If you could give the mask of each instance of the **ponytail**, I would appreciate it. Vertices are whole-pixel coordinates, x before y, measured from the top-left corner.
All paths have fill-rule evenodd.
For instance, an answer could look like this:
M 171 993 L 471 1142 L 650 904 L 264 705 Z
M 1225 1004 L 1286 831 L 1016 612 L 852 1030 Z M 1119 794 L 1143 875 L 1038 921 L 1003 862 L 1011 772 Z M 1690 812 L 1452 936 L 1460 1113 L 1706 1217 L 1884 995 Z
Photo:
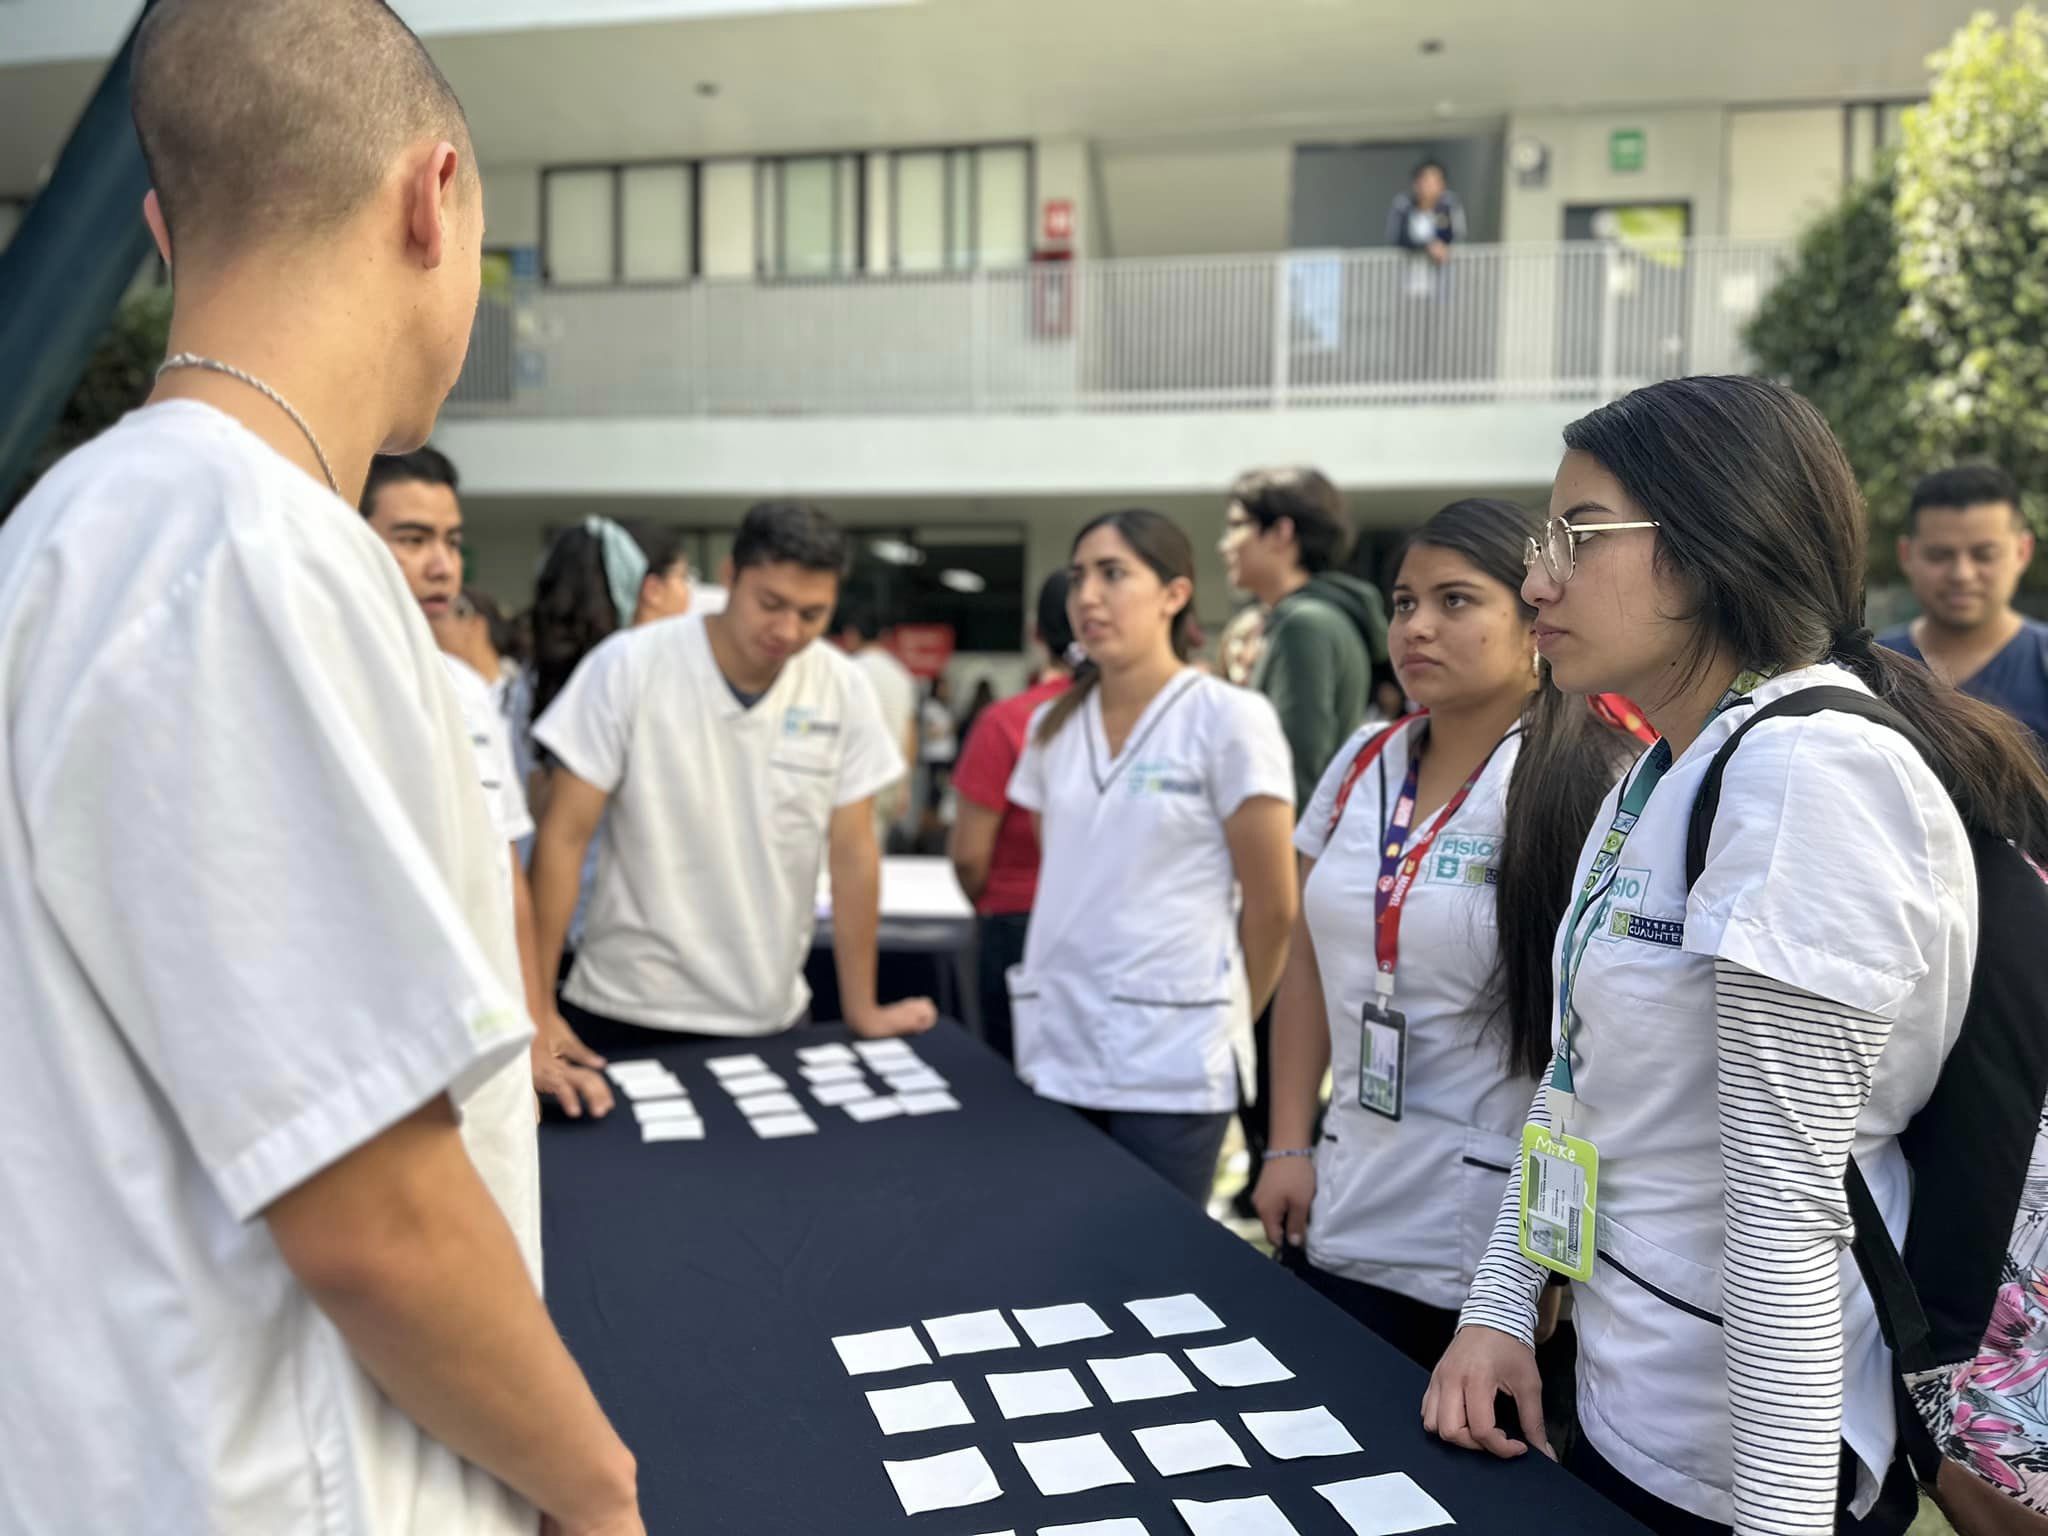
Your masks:
M 1641 747 L 1627 730 L 1614 727 L 1584 698 L 1561 693 L 1546 670 L 1524 711 L 1522 742 L 1509 787 L 1495 893 L 1498 953 L 1492 985 L 1497 1004 L 1489 1023 L 1510 1068 L 1538 1080 L 1553 1055 L 1553 953 L 1557 932 L 1572 897 L 1575 867 L 1605 796 Z
M 1070 686 L 1054 698 L 1034 739 L 1042 745 L 1050 742 L 1079 710 L 1100 682 L 1100 670 L 1094 661 L 1084 657 L 1072 665 Z
M 1930 765 L 1966 822 L 2010 841 L 2037 863 L 2048 863 L 2048 776 L 2027 732 L 2008 715 L 1945 684 L 1920 663 L 1874 643 L 1868 629 L 1847 624 L 1837 631 L 1828 658 L 1854 673 L 1881 700 L 1899 713 L 1926 741 L 1932 753 Z

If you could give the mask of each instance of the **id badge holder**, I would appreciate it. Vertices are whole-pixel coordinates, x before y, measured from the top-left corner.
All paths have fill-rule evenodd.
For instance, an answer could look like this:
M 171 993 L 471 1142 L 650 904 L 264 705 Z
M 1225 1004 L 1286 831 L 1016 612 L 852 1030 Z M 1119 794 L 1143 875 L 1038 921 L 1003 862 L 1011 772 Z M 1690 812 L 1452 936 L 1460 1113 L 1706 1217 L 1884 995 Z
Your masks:
M 1389 1007 L 1391 992 L 1380 992 L 1363 1006 L 1358 1099 L 1362 1108 L 1397 1122 L 1402 1118 L 1404 1092 L 1407 1024 L 1404 1014 Z
M 1525 1125 L 1521 1143 L 1522 1179 L 1519 1219 L 1519 1250 L 1529 1261 L 1558 1274 L 1580 1281 L 1591 1279 L 1594 1255 L 1599 1155 L 1593 1143 L 1534 1124 Z

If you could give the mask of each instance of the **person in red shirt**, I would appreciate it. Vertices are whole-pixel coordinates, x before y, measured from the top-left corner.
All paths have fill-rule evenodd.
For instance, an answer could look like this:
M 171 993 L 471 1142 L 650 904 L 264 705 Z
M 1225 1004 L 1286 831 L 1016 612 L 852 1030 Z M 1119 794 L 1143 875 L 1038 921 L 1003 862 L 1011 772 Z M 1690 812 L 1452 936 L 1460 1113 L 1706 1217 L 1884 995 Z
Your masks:
M 947 849 L 959 883 L 978 913 L 977 987 L 984 1038 L 1007 1060 L 1013 1059 L 1011 1011 L 1004 973 L 1022 960 L 1029 917 L 1035 900 L 1040 852 L 1030 813 L 1007 801 L 1007 785 L 1024 747 L 1031 717 L 1040 705 L 1068 688 L 1070 680 L 1066 657 L 1075 640 L 1067 611 L 1068 573 L 1062 568 L 1047 579 L 1038 597 L 1036 640 L 1047 651 L 1048 663 L 1031 689 L 982 710 L 953 769 L 952 782 L 958 805 Z

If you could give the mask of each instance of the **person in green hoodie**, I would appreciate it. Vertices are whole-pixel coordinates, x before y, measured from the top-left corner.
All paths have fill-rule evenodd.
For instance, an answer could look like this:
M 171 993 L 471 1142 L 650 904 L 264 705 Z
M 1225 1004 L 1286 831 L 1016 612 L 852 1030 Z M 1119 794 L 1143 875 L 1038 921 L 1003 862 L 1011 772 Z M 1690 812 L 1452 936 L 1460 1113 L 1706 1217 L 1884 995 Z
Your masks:
M 1266 612 L 1262 645 L 1248 685 L 1272 701 L 1293 755 L 1296 810 L 1307 805 L 1332 758 L 1364 720 L 1372 703 L 1376 664 L 1385 661 L 1387 622 L 1379 593 L 1367 583 L 1334 569 L 1349 553 L 1354 538 L 1341 494 L 1329 479 L 1313 468 L 1272 468 L 1249 471 L 1231 487 L 1219 549 L 1231 587 L 1250 594 Z M 1267 1140 L 1270 1014 L 1263 1014 L 1254 1022 L 1255 1092 L 1239 1113 L 1255 1179 Z M 1249 1215 L 1250 1182 L 1238 1199 L 1239 1213 Z

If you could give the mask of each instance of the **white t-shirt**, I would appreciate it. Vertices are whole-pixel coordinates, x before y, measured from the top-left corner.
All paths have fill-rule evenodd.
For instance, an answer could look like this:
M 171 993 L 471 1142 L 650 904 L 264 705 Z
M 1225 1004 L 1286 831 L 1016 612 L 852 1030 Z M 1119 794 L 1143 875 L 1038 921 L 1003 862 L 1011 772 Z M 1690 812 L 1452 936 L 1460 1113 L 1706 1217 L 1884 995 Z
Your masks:
M 1522 742 L 1519 726 L 1496 748 L 1467 799 L 1438 833 L 1402 907 L 1393 1006 L 1408 1022 L 1402 1119 L 1394 1122 L 1359 1105 L 1362 1011 L 1375 989 L 1374 912 L 1382 849 L 1422 723 L 1402 727 L 1354 786 L 1343 819 L 1331 834 L 1337 791 L 1361 747 L 1388 728 L 1370 726 L 1357 732 L 1330 763 L 1296 830 L 1295 847 L 1318 861 L 1304 888 L 1303 911 L 1315 948 L 1332 1048 L 1333 1095 L 1316 1157 L 1316 1188 L 1307 1235 L 1308 1257 L 1320 1269 L 1389 1289 L 1436 1308 L 1459 1308 L 1488 1242 L 1535 1083 L 1506 1062 L 1491 986 L 1499 952 L 1495 882 L 1505 828 L 1508 789 Z M 1440 812 L 1410 829 L 1410 847 L 1444 821 Z
M 750 707 L 742 706 L 714 660 L 703 616 L 694 613 L 612 635 L 591 652 L 535 727 L 535 738 L 573 774 L 611 795 L 584 938 L 563 995 L 596 1014 L 648 1027 L 730 1036 L 770 1034 L 794 1024 L 810 1003 L 803 968 L 815 925 L 815 896 L 833 810 L 870 798 L 905 773 L 900 743 L 890 740 L 871 687 L 836 648 L 813 642 L 788 661 L 769 690 Z
M 297 1185 L 444 1091 L 463 1104 L 465 1138 L 539 1277 L 538 1186 L 531 1090 L 503 841 L 490 824 L 440 654 L 390 555 L 358 515 L 225 415 L 190 401 L 142 409 L 55 468 L 0 532 L 0 1029 L 15 1101 L 0 1123 L 0 1208 L 15 1212 L 0 1287 L 13 1352 L 0 1383 L 0 1434 L 11 1447 L 6 1516 L 13 1529 L 440 1536 L 534 1531 L 537 1516 L 506 1489 L 425 1436 L 379 1392 L 283 1263 L 259 1212 Z
M 1293 803 L 1292 759 L 1273 707 L 1263 696 L 1185 669 L 1151 701 L 1115 758 L 1108 753 L 1099 691 L 1092 692 L 1048 745 L 1036 739 L 1049 702 L 1036 712 L 1007 797 L 1042 816 L 1042 862 L 1023 963 L 1009 974 L 1019 1076 L 1041 1096 L 1086 1108 L 1198 1113 L 1231 1111 L 1238 1103 L 1238 1059 L 1249 1040 L 1249 1000 L 1237 930 L 1237 886 L 1223 824 L 1249 799 L 1262 796 Z
M 875 644 L 852 654 L 850 659 L 874 688 L 884 725 L 898 744 L 910 737 L 913 723 L 918 718 L 918 685 L 915 677 L 903 663 L 885 648 Z
M 496 689 L 465 662 L 443 652 L 443 660 L 452 683 L 475 758 L 478 775 L 493 822 L 506 843 L 516 843 L 532 835 L 534 828 Z
M 1749 733 L 1728 763 L 1703 876 L 1687 896 L 1684 847 L 1691 809 L 1711 758 L 1750 713 L 1740 705 L 1717 716 L 1658 784 L 1624 845 L 1612 888 L 1599 902 L 1572 994 L 1575 1108 L 1568 1129 L 1599 1149 L 1598 1258 L 1590 1281 L 1574 1283 L 1581 1421 L 1597 1450 L 1639 1487 L 1712 1521 L 1733 1519 L 1726 1343 L 1719 1325 L 1726 1212 L 1718 1100 L 1715 958 L 1893 1023 L 1855 1141 L 1855 1156 L 1896 1239 L 1903 1237 L 1910 1178 L 1895 1136 L 1930 1093 L 1965 1011 L 1977 932 L 1976 871 L 1961 821 L 1932 771 L 1897 732 L 1840 712 L 1766 722 Z M 1845 1348 L 1843 1436 L 1870 1470 L 1889 1468 L 1895 1441 L 1889 1353 L 1846 1241 L 1840 1258 Z M 1754 705 L 1822 683 L 1869 692 L 1849 671 L 1827 663 L 1780 675 L 1754 690 Z M 1615 815 L 1619 786 L 1597 816 L 1574 878 L 1577 892 Z

